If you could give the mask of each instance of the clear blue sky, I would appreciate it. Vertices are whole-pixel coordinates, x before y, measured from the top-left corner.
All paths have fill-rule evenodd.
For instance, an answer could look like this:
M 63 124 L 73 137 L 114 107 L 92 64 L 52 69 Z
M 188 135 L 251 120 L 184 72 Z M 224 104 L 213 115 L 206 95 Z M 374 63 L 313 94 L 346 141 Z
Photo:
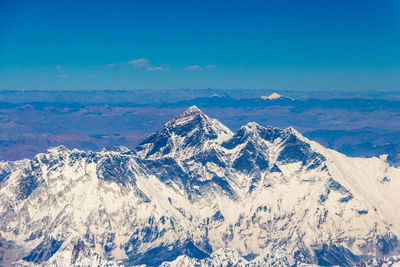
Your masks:
M 281 1 L 189 1 L 31 1 L 0 0 L 0 89 L 133 89 L 156 88 L 260 88 L 312 90 L 400 90 L 400 0 L 359 1 L 355 0 Z

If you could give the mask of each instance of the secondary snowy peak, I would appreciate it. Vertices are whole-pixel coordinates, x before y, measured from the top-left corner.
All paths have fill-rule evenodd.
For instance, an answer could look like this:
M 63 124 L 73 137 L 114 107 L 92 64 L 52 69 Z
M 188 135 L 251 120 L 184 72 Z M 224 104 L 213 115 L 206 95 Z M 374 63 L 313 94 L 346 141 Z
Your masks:
M 261 99 L 265 100 L 266 99 L 271 99 L 269 100 L 273 99 L 277 99 L 282 97 L 282 96 L 276 93 L 272 93 L 271 95 L 267 96 L 261 96 Z
M 176 118 L 168 122 L 157 132 L 151 135 L 136 148 L 139 156 L 146 158 L 154 158 L 168 156 L 174 156 L 183 159 L 191 156 L 195 153 L 200 152 L 224 141 L 230 138 L 233 134 L 228 128 L 218 121 L 210 118 L 195 106 L 192 106 Z
M 283 129 L 272 127 L 264 127 L 254 122 L 250 122 L 244 126 L 242 126 L 234 136 L 221 145 L 230 156 L 232 162 L 232 167 L 236 170 L 249 175 L 261 177 L 271 172 L 278 173 L 283 173 L 279 166 L 283 167 L 288 164 L 299 163 L 298 168 L 307 170 L 316 169 L 322 169 L 325 165 L 325 159 L 323 155 L 314 151 L 310 144 L 311 142 L 292 128 Z M 256 185 L 253 183 L 252 188 Z M 262 179 L 258 179 L 260 182 Z
M 260 125 L 255 122 L 249 122 L 249 123 L 241 127 L 235 135 L 229 140 L 224 144 L 226 145 L 229 143 L 238 143 L 236 142 L 242 143 L 248 141 L 263 142 L 263 140 L 273 143 L 275 139 L 279 137 L 283 137 L 285 131 L 279 128 L 271 127 L 264 127 Z
M 260 98 L 263 100 L 271 100 L 284 99 L 291 100 L 293 101 L 294 99 L 289 97 L 283 96 L 279 94 L 274 92 L 275 93 L 273 93 L 268 96 L 261 96 Z

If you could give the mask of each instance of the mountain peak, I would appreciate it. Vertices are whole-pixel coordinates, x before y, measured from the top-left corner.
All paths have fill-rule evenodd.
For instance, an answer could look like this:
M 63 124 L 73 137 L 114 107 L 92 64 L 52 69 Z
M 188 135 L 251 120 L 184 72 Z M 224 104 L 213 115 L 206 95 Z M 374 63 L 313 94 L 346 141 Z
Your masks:
M 47 152 L 52 154 L 53 153 L 55 154 L 68 152 L 70 151 L 67 147 L 63 145 L 59 145 L 59 146 L 49 148 L 48 150 L 47 148 Z
M 268 96 L 261 96 L 261 98 L 265 100 L 266 99 L 271 99 L 269 100 L 281 98 L 283 96 L 279 94 L 278 94 L 274 92 L 275 93 L 273 93 Z
M 248 129 L 254 130 L 262 126 L 255 122 L 248 122 L 250 123 L 245 124 L 247 125 L 241 126 Z
M 285 132 L 290 135 L 294 135 L 295 136 L 301 140 L 305 142 L 309 143 L 309 140 L 306 138 L 298 131 L 294 128 L 290 126 L 290 127 L 285 128 L 284 131 Z
M 192 106 L 185 110 L 179 117 L 193 116 L 194 115 L 200 114 L 204 114 L 196 105 L 192 105 Z
M 288 97 L 284 96 L 274 92 L 275 93 L 273 93 L 268 96 L 261 96 L 260 98 L 263 100 L 271 100 L 284 99 L 288 99 L 293 101 L 295 99 Z
M 196 151 L 202 151 L 212 143 L 220 143 L 230 138 L 233 134 L 229 129 L 217 120 L 210 118 L 195 106 L 191 106 L 179 116 L 165 124 L 159 131 L 150 136 L 137 147 L 137 151 L 143 151 L 139 153 L 148 156 L 157 155 L 155 156 L 175 155 L 179 154 L 181 159 L 191 155 Z
M 184 123 L 200 116 L 204 119 L 208 119 L 208 118 L 197 106 L 193 105 L 187 109 L 181 114 L 177 117 L 168 123 L 166 124 L 179 124 Z

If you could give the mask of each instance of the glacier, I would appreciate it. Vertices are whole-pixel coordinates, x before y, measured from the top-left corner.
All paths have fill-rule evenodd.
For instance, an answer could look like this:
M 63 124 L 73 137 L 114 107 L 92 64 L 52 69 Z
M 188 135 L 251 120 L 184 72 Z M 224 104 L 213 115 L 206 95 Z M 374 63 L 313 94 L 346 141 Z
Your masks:
M 146 139 L 133 150 L 123 147 L 106 148 L 99 152 L 77 150 L 59 146 L 37 155 L 33 158 L 11 162 L 0 162 L 0 266 L 129 266 L 314 266 L 355 265 L 374 266 L 400 264 L 400 246 L 398 240 L 400 232 L 400 168 L 391 165 L 382 158 L 351 158 L 307 139 L 293 128 L 265 127 L 253 122 L 246 124 L 234 133 L 220 122 L 209 117 L 196 107 L 192 106 Z

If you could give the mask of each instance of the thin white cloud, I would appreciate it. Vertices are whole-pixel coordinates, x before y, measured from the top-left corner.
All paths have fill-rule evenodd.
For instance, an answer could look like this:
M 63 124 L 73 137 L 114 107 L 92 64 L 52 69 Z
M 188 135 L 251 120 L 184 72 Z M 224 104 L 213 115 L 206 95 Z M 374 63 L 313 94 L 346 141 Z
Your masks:
M 216 67 L 216 65 L 210 64 L 211 65 L 206 65 L 205 68 L 207 69 L 211 69 Z
M 108 67 L 110 68 L 118 66 L 131 66 L 134 68 L 142 68 L 146 67 L 150 65 L 150 60 L 144 58 L 140 58 L 138 59 L 134 59 L 127 62 L 113 63 L 109 63 L 111 64 L 104 65 L 104 67 Z
M 192 66 L 188 66 L 182 69 L 182 70 L 187 71 L 194 71 L 199 70 L 202 68 L 198 65 L 190 65 Z
M 138 59 L 130 60 L 130 61 L 124 64 L 129 65 L 135 68 L 140 68 L 148 66 L 150 62 L 151 61 L 144 58 L 142 58 Z
M 164 66 L 160 66 L 156 67 L 150 67 L 146 68 L 146 71 L 152 72 L 157 71 L 169 71 L 169 68 L 163 67 Z

